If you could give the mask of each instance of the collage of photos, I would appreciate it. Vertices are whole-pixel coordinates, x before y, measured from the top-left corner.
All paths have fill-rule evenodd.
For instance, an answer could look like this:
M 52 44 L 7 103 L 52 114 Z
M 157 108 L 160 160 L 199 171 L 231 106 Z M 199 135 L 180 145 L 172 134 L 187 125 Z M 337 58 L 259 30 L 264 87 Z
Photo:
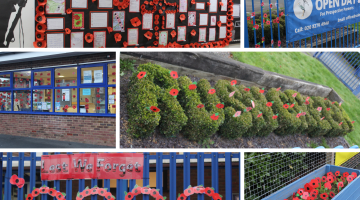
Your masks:
M 191 200 L 360 200 L 360 51 L 352 48 L 360 48 L 360 1 L 332 0 L 54 0 L 2 0 L 0 6 L 0 82 L 0 200 Z

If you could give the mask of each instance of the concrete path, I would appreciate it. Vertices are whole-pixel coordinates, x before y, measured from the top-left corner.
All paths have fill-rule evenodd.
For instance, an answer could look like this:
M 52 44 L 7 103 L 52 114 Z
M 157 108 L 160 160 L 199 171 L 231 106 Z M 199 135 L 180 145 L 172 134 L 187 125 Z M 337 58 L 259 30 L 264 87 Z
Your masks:
M 39 139 L 35 138 L 18 136 L 6 135 L 0 134 L 0 148 L 111 148 L 113 147 L 96 145 L 87 144 L 72 142 L 61 141 L 44 139 Z

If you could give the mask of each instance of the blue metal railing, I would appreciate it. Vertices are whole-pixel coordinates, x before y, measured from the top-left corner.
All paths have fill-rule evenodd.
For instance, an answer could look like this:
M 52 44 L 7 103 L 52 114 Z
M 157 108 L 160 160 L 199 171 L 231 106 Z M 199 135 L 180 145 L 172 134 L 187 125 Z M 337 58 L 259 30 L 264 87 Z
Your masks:
M 314 54 L 315 59 L 316 58 L 324 64 L 340 81 L 352 91 L 354 95 L 360 98 L 360 54 L 357 52 L 318 52 Z
M 349 48 L 353 47 L 355 48 L 360 47 L 360 43 L 359 38 L 360 38 L 359 27 L 359 23 L 355 23 L 339 28 L 335 28 L 331 31 L 325 32 L 293 42 L 286 41 L 286 48 L 293 47 L 305 47 L 309 46 L 310 48 L 315 47 L 315 48 L 319 47 L 323 48 L 324 47 L 328 48 L 329 47 L 334 48 L 338 47 Z M 251 13 L 247 11 L 246 0 L 244 2 L 244 22 L 245 20 L 244 28 L 245 34 L 244 36 L 245 40 L 244 44 L 245 48 L 253 47 L 257 44 L 261 44 L 256 47 L 266 47 L 266 42 L 258 41 L 256 32 L 255 28 L 253 31 L 254 33 L 253 38 L 249 38 L 248 30 L 249 31 L 247 23 L 248 19 L 246 18 L 250 17 L 250 20 L 254 26 L 256 20 L 255 17 L 251 17 L 252 13 L 260 12 L 261 16 L 261 23 L 260 25 L 262 29 L 261 34 L 261 38 L 265 38 L 263 17 L 264 15 L 263 6 L 260 5 L 265 2 L 262 0 L 259 1 L 251 0 Z M 270 23 L 270 31 L 271 43 L 271 48 L 278 47 L 278 41 L 281 41 L 281 37 L 280 23 L 277 23 L 277 30 L 278 35 L 277 42 L 274 41 L 274 36 L 273 34 L 276 30 L 276 26 L 273 31 L 273 23 L 272 14 L 271 14 L 273 10 L 270 5 L 275 6 L 272 2 L 273 0 L 269 0 L 269 6 L 268 4 Z M 288 20 L 287 19 L 288 14 L 286 8 L 286 0 L 283 0 L 284 6 L 283 11 L 285 15 L 285 28 L 283 32 L 284 37 L 286 37 L 286 30 Z M 279 0 L 274 0 L 276 1 L 276 5 L 275 3 L 278 19 L 281 11 L 279 7 Z M 255 10 L 255 5 L 259 3 L 260 7 L 260 10 Z M 310 40 L 310 45 L 307 44 L 308 40 Z M 301 45 L 304 40 L 304 46 Z M 323 37 L 325 35 L 325 43 Z M 333 31 L 334 33 L 334 39 L 333 36 Z M 315 40 L 315 43 L 312 41 Z
M 236 182 L 239 183 L 239 188 L 236 188 L 240 196 L 241 192 L 240 175 L 240 153 L 188 153 L 180 154 L 172 153 L 165 155 L 162 153 L 156 153 L 156 155 L 151 155 L 148 153 L 144 153 L 143 184 L 144 186 L 149 185 L 150 167 L 150 163 L 155 163 L 152 161 L 156 161 L 156 172 L 161 172 L 156 174 L 156 188 L 160 190 L 160 194 L 163 194 L 163 160 L 169 160 L 169 174 L 170 180 L 169 191 L 169 195 L 168 199 L 172 200 L 176 200 L 178 193 L 183 191 L 176 191 L 176 187 L 177 161 L 182 161 L 183 175 L 184 182 L 183 189 L 186 189 L 190 184 L 191 175 L 190 174 L 190 160 L 196 159 L 197 179 L 197 184 L 199 185 L 210 186 L 210 183 L 205 182 L 205 158 L 209 164 L 211 158 L 211 185 L 214 188 L 215 192 L 219 192 L 219 161 L 224 162 L 225 170 L 225 195 L 224 200 L 232 200 L 232 184 L 234 181 L 232 175 L 232 169 L 237 168 L 239 175 Z M 0 199 L 11 200 L 11 191 L 12 186 L 9 181 L 11 176 L 17 172 L 13 172 L 13 162 L 18 162 L 18 177 L 24 178 L 24 161 L 30 161 L 30 178 L 29 182 L 30 192 L 31 193 L 36 183 L 36 161 L 41 161 L 41 157 L 36 155 L 36 153 L 30 153 L 30 156 L 24 156 L 24 153 L 19 153 L 19 156 L 14 157 L 12 153 L 0 153 L 0 191 L 2 191 L 3 185 L 5 186 L 4 195 L 0 192 Z M 116 180 L 116 187 L 116 199 L 121 200 L 125 200 L 124 193 L 132 190 L 136 184 L 136 180 Z M 66 180 L 66 200 L 72 200 L 72 180 Z M 18 190 L 17 199 L 19 200 L 23 200 L 24 194 L 27 194 L 27 190 L 23 188 Z M 81 193 L 85 188 L 85 180 L 81 179 L 79 182 L 79 189 Z M 110 180 L 104 180 L 104 188 L 108 188 L 108 192 L 110 189 Z M 3 164 L 6 160 L 6 165 L 5 182 L 3 182 Z M 53 181 L 57 191 L 60 190 L 60 181 Z M 91 186 L 97 185 L 97 179 L 91 179 Z M 204 195 L 202 194 L 197 194 L 198 200 L 204 200 Z M 48 199 L 49 195 L 41 195 L 41 199 Z M 150 196 L 146 195 L 142 195 L 144 200 L 148 200 Z M 50 181 L 42 181 L 42 185 L 48 185 Z M 90 198 L 94 200 L 98 197 L 94 195 Z M 43 153 L 43 155 L 47 155 L 49 153 Z

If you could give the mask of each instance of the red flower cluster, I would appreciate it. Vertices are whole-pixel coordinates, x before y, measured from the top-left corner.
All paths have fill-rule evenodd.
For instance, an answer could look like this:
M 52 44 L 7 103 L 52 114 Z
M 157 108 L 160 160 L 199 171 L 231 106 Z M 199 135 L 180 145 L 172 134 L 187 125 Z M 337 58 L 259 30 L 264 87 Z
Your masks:
M 159 193 L 159 189 L 152 189 L 148 187 L 138 187 L 136 184 L 135 186 L 131 192 L 125 193 L 125 200 L 131 200 L 136 196 L 142 194 L 144 194 L 152 196 L 154 199 L 159 200 L 164 200 L 163 196 Z
M 214 192 L 214 188 L 208 187 L 203 187 L 202 185 L 193 187 L 191 185 L 186 189 L 185 189 L 183 193 L 178 195 L 178 196 L 177 200 L 186 200 L 187 198 L 188 197 L 194 194 L 205 194 L 215 200 L 222 200 L 222 196 L 219 194 Z

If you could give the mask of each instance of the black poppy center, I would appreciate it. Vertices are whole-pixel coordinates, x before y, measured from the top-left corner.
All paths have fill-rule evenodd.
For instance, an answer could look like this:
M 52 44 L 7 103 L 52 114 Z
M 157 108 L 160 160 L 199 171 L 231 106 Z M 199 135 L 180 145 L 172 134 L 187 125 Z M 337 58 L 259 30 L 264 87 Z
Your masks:
M 88 192 L 90 191 L 86 191 L 86 194 L 90 193 Z
M 54 192 L 52 191 L 48 192 L 51 194 Z
M 128 195 L 128 198 L 131 198 L 131 195 Z
M 182 200 L 185 198 L 183 197 L 179 198 Z
M 153 111 L 156 111 L 155 107 L 154 109 L 153 107 Z
M 45 192 L 45 189 L 42 189 L 42 192 Z
M 18 183 L 19 183 L 19 179 L 16 179 L 15 182 Z
M 135 193 L 138 193 L 138 190 L 136 188 Z
M 191 190 L 189 188 L 188 193 L 191 193 Z
M 41 47 L 42 45 L 41 41 L 40 43 L 39 41 L 37 44 L 38 47 Z
M 81 195 L 78 197 L 83 198 L 83 196 Z
M 99 192 L 102 194 L 105 192 L 103 191 Z
M 30 197 L 26 198 L 29 200 L 32 198 Z
M 94 189 L 93 192 L 96 192 L 96 189 Z
M 40 16 L 38 16 L 37 20 L 40 21 L 42 20 L 42 17 Z
M 212 192 L 209 190 L 207 190 L 207 193 L 210 194 Z
M 38 27 L 39 30 L 42 30 L 42 26 L 40 24 Z
M 154 194 L 156 194 L 155 190 L 153 193 Z
M 36 192 L 35 190 L 35 194 L 38 194 L 37 190 Z
M 61 198 L 61 195 L 59 195 L 58 198 Z
M 147 188 L 145 191 L 146 192 L 148 192 Z
M 39 11 L 43 11 L 44 9 L 41 5 L 39 8 Z

